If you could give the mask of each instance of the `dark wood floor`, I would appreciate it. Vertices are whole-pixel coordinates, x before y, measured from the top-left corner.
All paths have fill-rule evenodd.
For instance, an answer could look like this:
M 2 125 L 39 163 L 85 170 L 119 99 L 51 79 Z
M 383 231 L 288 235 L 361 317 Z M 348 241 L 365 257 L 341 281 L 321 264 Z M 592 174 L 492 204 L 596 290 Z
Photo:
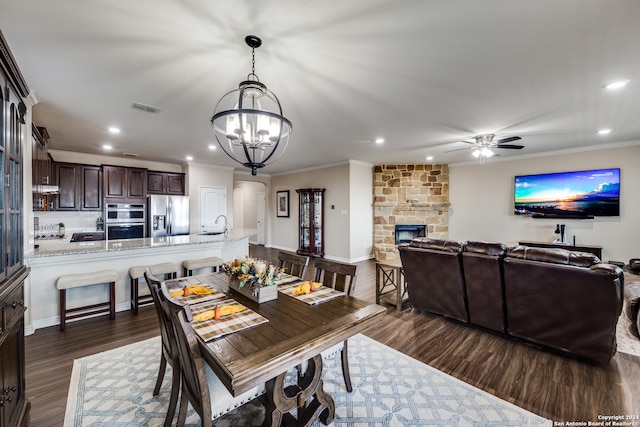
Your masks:
M 640 359 L 618 353 L 607 367 L 602 367 L 553 353 L 482 331 L 436 316 L 417 313 L 408 308 L 399 312 L 389 305 L 389 311 L 382 325 L 366 333 L 371 337 L 383 343 L 455 377 L 525 409 L 555 421 L 598 421 L 598 415 L 640 415 Z M 27 393 L 32 405 L 31 412 L 32 427 L 62 426 L 71 371 L 74 359 L 159 335 L 158 323 L 153 306 L 141 307 L 139 316 L 134 316 L 129 312 L 120 312 L 113 322 L 104 317 L 68 323 L 65 333 L 60 333 L 57 327 L 41 329 L 26 338 L 26 371 Z M 361 262 L 356 292 L 357 297 L 371 301 L 375 300 L 375 267 L 373 261 Z M 251 255 L 275 261 L 278 251 L 258 246 L 251 246 Z M 308 277 L 315 271 L 310 265 Z

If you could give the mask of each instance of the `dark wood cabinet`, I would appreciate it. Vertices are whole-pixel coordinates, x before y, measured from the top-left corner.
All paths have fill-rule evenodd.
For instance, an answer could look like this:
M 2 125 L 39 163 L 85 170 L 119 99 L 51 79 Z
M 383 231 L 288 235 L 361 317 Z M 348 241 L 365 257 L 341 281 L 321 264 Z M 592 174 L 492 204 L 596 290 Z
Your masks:
M 79 166 L 74 164 L 58 163 L 56 166 L 56 175 L 59 188 L 59 192 L 55 209 L 61 211 L 69 210 L 74 211 L 80 209 L 80 204 L 79 197 L 80 191 L 79 189 L 80 185 Z
M 82 188 L 80 192 L 81 200 L 81 210 L 95 210 L 99 211 L 102 210 L 103 201 L 102 192 L 102 168 L 98 166 L 94 166 L 82 165 L 81 170 L 81 182 Z
M 153 171 L 148 171 L 147 176 L 148 182 L 147 186 L 147 190 L 148 194 L 164 194 L 165 190 L 166 182 L 166 173 Z
M 29 424 L 29 412 L 30 406 L 25 393 L 24 308 L 24 281 L 30 272 L 24 265 L 23 259 L 24 247 L 23 200 L 26 189 L 23 180 L 25 143 L 31 124 L 26 122 L 27 108 L 23 100 L 28 96 L 29 91 L 0 30 L 0 168 L 3 182 L 0 186 L 0 427 L 22 427 Z
M 55 172 L 52 159 L 48 151 L 48 142 L 49 136 L 46 128 L 32 125 L 32 175 L 33 211 L 42 211 L 49 208 L 49 202 L 55 197 L 48 193 L 50 187 L 54 182 Z
M 68 163 L 56 163 L 56 174 L 59 188 L 59 192 L 55 206 L 55 210 L 62 211 L 98 211 L 102 209 L 102 174 L 101 167 L 97 166 Z
M 167 180 L 166 189 L 166 193 L 172 195 L 185 195 L 185 175 L 181 173 L 166 173 Z
M 24 313 L 26 309 L 24 305 L 24 279 L 28 273 L 27 269 L 23 267 L 23 272 L 17 278 L 12 286 L 7 286 L 0 294 L 0 354 L 0 426 L 22 426 L 28 424 L 29 403 L 26 398 L 25 391 L 25 360 L 24 337 Z
M 116 166 L 103 166 L 104 196 L 110 198 L 145 198 L 147 194 L 147 169 Z
M 299 194 L 299 247 L 297 251 L 298 254 L 317 257 L 324 257 L 324 195 L 325 189 L 299 189 L 295 191 Z
M 185 195 L 185 175 L 182 173 L 178 173 L 154 171 L 147 171 L 147 177 L 148 181 L 147 188 L 147 193 L 151 194 Z

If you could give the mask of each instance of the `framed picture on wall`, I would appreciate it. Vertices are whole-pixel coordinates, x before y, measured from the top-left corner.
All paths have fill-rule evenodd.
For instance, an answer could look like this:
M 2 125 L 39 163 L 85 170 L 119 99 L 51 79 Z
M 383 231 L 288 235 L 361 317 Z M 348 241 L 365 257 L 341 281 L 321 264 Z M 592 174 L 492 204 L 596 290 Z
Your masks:
M 284 217 L 289 218 L 289 190 L 285 190 L 283 191 L 279 191 L 276 193 L 276 197 L 277 217 Z

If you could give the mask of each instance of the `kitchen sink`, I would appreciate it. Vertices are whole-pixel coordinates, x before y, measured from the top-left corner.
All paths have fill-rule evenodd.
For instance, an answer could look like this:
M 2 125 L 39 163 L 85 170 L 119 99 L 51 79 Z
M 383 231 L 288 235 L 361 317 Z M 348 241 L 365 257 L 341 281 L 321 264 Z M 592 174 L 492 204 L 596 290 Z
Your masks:
M 212 235 L 210 236 L 224 234 L 224 232 L 222 231 L 218 231 L 214 232 L 203 232 L 198 234 L 201 235 Z

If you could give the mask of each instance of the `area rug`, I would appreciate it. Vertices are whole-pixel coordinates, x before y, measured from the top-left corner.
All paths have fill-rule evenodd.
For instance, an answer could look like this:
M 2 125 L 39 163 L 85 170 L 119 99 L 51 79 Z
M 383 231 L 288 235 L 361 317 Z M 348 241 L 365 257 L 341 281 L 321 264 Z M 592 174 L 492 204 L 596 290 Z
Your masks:
M 357 335 L 349 340 L 350 366 L 354 391 L 347 394 L 343 383 L 339 357 L 331 357 L 325 360 L 323 376 L 325 388 L 334 398 L 336 407 L 335 426 L 551 426 L 551 421 L 533 414 L 441 372 L 363 335 Z M 75 360 L 69 390 L 64 427 L 99 426 L 162 426 L 169 397 L 171 372 L 169 367 L 159 396 L 151 396 L 159 361 L 160 341 L 159 337 L 106 352 Z M 214 426 L 260 426 L 264 416 L 264 410 L 259 398 L 214 420 Z M 200 419 L 190 407 L 187 422 L 187 426 L 200 426 Z

